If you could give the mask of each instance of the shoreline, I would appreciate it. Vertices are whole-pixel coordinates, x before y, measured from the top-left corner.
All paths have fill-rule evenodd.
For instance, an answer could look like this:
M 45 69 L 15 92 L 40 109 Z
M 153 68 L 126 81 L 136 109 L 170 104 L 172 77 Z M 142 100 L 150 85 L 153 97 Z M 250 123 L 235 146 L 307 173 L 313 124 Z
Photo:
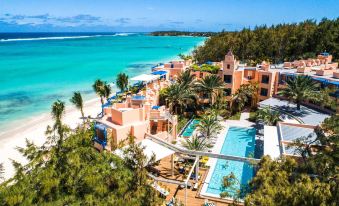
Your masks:
M 2 132 L 0 130 L 0 163 L 3 163 L 4 171 L 3 176 L 5 181 L 10 178 L 15 174 L 14 168 L 12 164 L 12 159 L 22 164 L 26 164 L 27 160 L 15 149 L 18 147 L 25 147 L 25 140 L 27 139 L 34 142 L 36 145 L 41 146 L 46 140 L 45 132 L 48 125 L 53 125 L 53 120 L 49 111 L 42 111 L 41 113 L 26 117 L 18 120 L 14 120 L 5 125 L 7 129 Z M 66 104 L 66 109 L 65 114 L 63 119 L 63 123 L 68 125 L 72 129 L 76 128 L 82 121 L 80 112 L 72 105 Z M 101 106 L 100 99 L 96 97 L 84 101 L 84 112 L 86 116 L 96 117 L 101 111 Z M 178 59 L 177 55 L 164 58 L 158 61 L 166 62 Z M 182 52 L 185 54 L 191 53 L 194 49 L 194 47 Z M 204 44 L 205 40 L 201 40 L 196 46 Z M 152 70 L 146 70 L 139 73 L 150 73 Z M 113 93 L 116 91 L 113 89 Z M 135 76 L 136 74 L 132 75 Z
M 3 164 L 5 170 L 3 175 L 6 180 L 10 178 L 14 175 L 15 171 L 11 160 L 14 160 L 18 162 L 24 164 L 28 161 L 15 149 L 18 147 L 24 147 L 26 139 L 33 141 L 36 145 L 40 146 L 46 141 L 45 132 L 48 125 L 52 125 L 53 120 L 49 112 L 45 112 L 40 115 L 35 116 L 29 120 L 23 120 L 24 125 L 17 128 L 10 129 L 10 130 L 5 132 L 0 135 L 0 163 L 4 163 Z M 80 111 L 73 106 L 69 106 L 66 110 L 64 115 L 63 122 L 73 129 L 77 127 L 82 121 Z M 84 106 L 85 117 L 86 116 L 96 117 L 101 111 L 101 104 L 99 98 L 96 98 L 85 101 Z

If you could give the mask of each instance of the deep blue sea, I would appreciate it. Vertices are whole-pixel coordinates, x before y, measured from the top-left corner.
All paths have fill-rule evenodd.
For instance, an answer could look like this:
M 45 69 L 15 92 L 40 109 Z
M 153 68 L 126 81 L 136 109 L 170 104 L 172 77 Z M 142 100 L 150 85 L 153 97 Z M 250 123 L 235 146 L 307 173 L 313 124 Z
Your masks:
M 178 53 L 187 53 L 197 45 L 203 43 L 204 38 L 196 37 L 156 37 L 140 33 L 14 33 L 0 34 L 0 130 L 6 130 L 6 125 L 12 121 L 45 112 L 49 112 L 51 103 L 58 99 L 62 100 L 68 103 L 73 91 L 81 91 L 85 99 L 89 99 L 95 96 L 91 86 L 96 78 L 110 82 L 114 82 L 117 74 L 123 71 L 132 77 L 142 73 L 149 73 L 154 65 L 177 58 Z

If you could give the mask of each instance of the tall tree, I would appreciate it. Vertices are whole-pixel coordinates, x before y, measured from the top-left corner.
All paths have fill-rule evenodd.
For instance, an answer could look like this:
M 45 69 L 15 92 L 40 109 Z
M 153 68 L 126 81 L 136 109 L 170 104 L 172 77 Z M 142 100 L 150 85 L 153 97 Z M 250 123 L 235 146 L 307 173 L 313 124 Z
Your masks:
M 55 121 L 53 128 L 53 130 L 56 130 L 59 136 L 59 141 L 62 142 L 63 140 L 64 134 L 64 130 L 63 126 L 62 119 L 65 113 L 65 103 L 60 100 L 58 100 L 52 104 L 52 112 L 51 110 L 52 117 Z
M 167 92 L 166 101 L 169 106 L 171 112 L 177 114 L 179 114 L 179 112 L 182 112 L 188 105 L 193 103 L 196 101 L 196 97 L 194 93 L 191 92 L 181 85 L 179 84 L 173 84 L 168 87 Z
M 108 203 L 112 205 L 129 205 L 133 206 L 144 205 L 152 206 L 161 205 L 163 200 L 158 197 L 158 193 L 152 187 L 147 176 L 147 171 L 143 164 L 147 162 L 142 147 L 138 144 L 134 144 L 126 149 L 130 155 L 123 159 L 109 152 L 99 152 L 94 149 L 92 140 L 93 132 L 93 128 L 86 129 L 78 129 L 65 139 L 63 144 L 61 153 L 56 152 L 57 147 L 39 147 L 27 141 L 27 147 L 19 150 L 28 160 L 28 164 L 22 165 L 14 161 L 16 171 L 16 175 L 11 179 L 5 182 L 0 185 L 0 195 L 1 205 L 107 205 Z M 42 155 L 37 155 L 40 151 L 43 151 Z M 60 158 L 62 158 L 62 164 L 60 164 Z
M 208 75 L 201 79 L 197 81 L 196 86 L 195 84 L 197 92 L 202 92 L 208 95 L 209 102 L 213 105 L 215 97 L 219 94 L 217 93 L 221 92 L 224 88 L 224 84 L 219 76 L 218 76 L 214 74 L 210 74 L 212 75 Z
M 293 61 L 294 59 L 314 57 L 325 50 L 331 53 L 333 57 L 338 59 L 339 50 L 337 44 L 339 23 L 339 18 L 333 19 L 323 19 L 318 23 L 313 20 L 307 20 L 299 23 L 285 24 L 279 24 L 268 27 L 265 25 L 257 26 L 252 29 L 245 28 L 240 31 L 234 32 L 222 32 L 207 39 L 203 45 L 196 48 L 193 52 L 193 57 L 198 63 L 202 64 L 208 61 L 222 61 L 225 55 L 225 51 L 232 49 L 239 59 L 248 63 L 251 64 L 261 63 L 263 61 L 267 61 L 275 63 L 280 63 L 283 61 Z
M 100 97 L 101 102 L 102 106 L 104 103 L 104 99 L 103 99 L 105 95 L 104 87 L 105 83 L 102 80 L 98 79 L 97 79 L 92 86 L 92 87 L 96 94 Z
M 179 76 L 177 78 L 177 83 L 179 83 L 183 88 L 188 89 L 192 89 L 192 88 L 194 81 L 194 77 L 191 73 L 190 70 L 187 70 L 179 74 Z
M 111 86 L 105 82 L 103 88 L 103 92 L 104 96 L 106 99 L 107 102 L 112 92 Z
M 289 99 L 289 100 L 294 101 L 297 105 L 297 110 L 300 110 L 300 106 L 302 101 L 306 99 L 307 97 L 311 96 L 312 92 L 314 92 L 316 88 L 315 83 L 310 76 L 303 76 L 299 75 L 297 76 L 292 78 L 288 78 L 286 82 L 287 83 L 287 87 L 278 93 L 290 98 Z
M 84 113 L 83 108 L 84 104 L 83 106 L 83 101 L 81 93 L 78 91 L 79 92 L 74 92 L 72 98 L 71 97 L 70 102 L 74 104 L 76 108 L 80 110 L 83 121 L 85 121 Z
M 118 87 L 122 92 L 127 90 L 128 88 L 129 79 L 128 81 L 128 75 L 124 73 L 119 73 L 117 76 L 117 78 L 116 83 Z
M 256 99 L 258 85 L 256 84 L 242 84 L 239 89 L 233 94 L 231 98 L 230 105 L 231 110 L 233 113 L 236 112 L 241 111 L 246 104 L 247 102 L 248 104 L 250 100 Z

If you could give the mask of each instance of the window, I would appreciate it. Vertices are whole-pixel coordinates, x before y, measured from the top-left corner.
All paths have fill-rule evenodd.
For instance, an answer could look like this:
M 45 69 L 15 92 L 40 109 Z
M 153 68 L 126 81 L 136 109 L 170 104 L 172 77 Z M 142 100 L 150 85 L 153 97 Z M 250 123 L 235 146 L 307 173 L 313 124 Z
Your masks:
M 230 69 L 230 64 L 227 64 L 227 69 Z
M 224 96 L 230 96 L 231 94 L 231 88 L 228 88 L 224 89 Z
M 261 83 L 263 83 L 268 84 L 269 82 L 269 76 L 267 75 L 262 75 L 262 78 Z
M 268 89 L 264 88 L 261 88 L 260 93 L 261 96 L 267 96 L 268 92 Z
M 224 82 L 227 83 L 232 83 L 232 75 L 224 75 Z
M 201 71 L 199 74 L 200 79 L 201 78 L 203 78 L 203 73 Z

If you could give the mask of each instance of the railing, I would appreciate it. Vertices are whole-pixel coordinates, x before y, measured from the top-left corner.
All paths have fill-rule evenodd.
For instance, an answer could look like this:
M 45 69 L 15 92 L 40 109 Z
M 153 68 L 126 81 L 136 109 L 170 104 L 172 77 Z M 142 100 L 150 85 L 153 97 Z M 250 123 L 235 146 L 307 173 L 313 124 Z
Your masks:
M 176 152 L 189 155 L 196 156 L 206 156 L 212 158 L 224 159 L 229 160 L 246 162 L 251 163 L 257 163 L 261 160 L 260 159 L 244 157 L 235 156 L 220 154 L 206 152 L 189 150 L 182 148 L 167 142 L 155 136 L 150 134 L 146 134 L 146 138 L 148 138 L 157 143 Z

